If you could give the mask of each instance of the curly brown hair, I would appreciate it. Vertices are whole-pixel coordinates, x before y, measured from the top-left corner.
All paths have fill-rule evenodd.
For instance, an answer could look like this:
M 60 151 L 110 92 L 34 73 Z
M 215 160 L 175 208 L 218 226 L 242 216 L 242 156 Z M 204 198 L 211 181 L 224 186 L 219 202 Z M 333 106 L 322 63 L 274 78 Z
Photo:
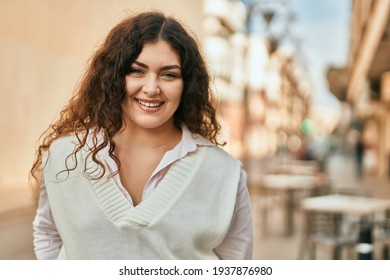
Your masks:
M 47 130 L 41 135 L 40 142 L 30 174 L 39 182 L 42 169 L 42 156 L 56 139 L 66 135 L 76 135 L 79 142 L 78 146 L 68 158 L 77 154 L 86 144 L 88 135 L 92 132 L 96 140 L 96 131 L 103 131 L 103 141 L 92 141 L 95 143 L 93 147 L 89 147 L 89 154 L 96 163 L 103 168 L 103 172 L 99 178 L 105 174 L 105 167 L 96 155 L 101 150 L 109 144 L 109 154 L 120 167 L 120 161 L 114 154 L 115 145 L 112 137 L 119 132 L 122 126 L 122 110 L 121 103 L 125 95 L 125 77 L 129 73 L 130 67 L 142 51 L 144 45 L 162 40 L 167 41 L 179 55 L 181 62 L 184 85 L 181 102 L 177 110 L 174 114 L 174 123 L 178 128 L 183 122 L 191 132 L 199 134 L 216 144 L 221 145 L 216 138 L 220 130 L 220 126 L 216 119 L 215 103 L 211 91 L 209 74 L 195 37 L 188 32 L 179 21 L 160 12 L 146 12 L 124 19 L 111 30 L 103 43 L 92 57 L 81 82 L 67 105 L 61 112 L 58 120 L 51 124 Z M 68 172 L 76 168 L 77 164 L 72 167 L 66 166 Z

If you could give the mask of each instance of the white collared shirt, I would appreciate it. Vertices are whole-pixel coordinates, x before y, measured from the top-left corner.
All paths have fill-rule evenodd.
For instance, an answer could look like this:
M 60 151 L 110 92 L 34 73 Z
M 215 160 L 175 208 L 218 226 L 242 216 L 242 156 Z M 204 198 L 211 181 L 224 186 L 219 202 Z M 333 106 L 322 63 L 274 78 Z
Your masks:
M 234 256 L 238 259 L 252 259 L 252 254 L 253 242 L 252 217 L 250 203 L 247 188 L 247 173 L 241 168 L 241 173 L 236 202 L 233 218 L 228 232 L 224 240 L 214 251 L 223 260 L 225 255 Z M 44 181 L 42 180 L 41 189 L 38 209 L 33 223 L 34 235 L 34 247 L 37 259 L 56 259 L 62 246 L 62 241 L 57 230 L 52 214 Z M 166 173 L 172 163 L 187 155 L 188 153 L 196 150 L 198 145 L 215 145 L 201 136 L 190 132 L 187 127 L 182 125 L 182 140 L 171 150 L 166 152 L 159 164 L 152 174 L 145 186 L 142 197 L 142 201 L 146 199 L 152 193 Z M 109 155 L 107 146 L 98 153 L 106 162 L 111 172 L 117 171 L 117 165 Z M 131 197 L 122 184 L 120 178 L 119 174 L 115 174 L 114 179 L 118 187 L 129 201 L 129 203 L 133 204 Z

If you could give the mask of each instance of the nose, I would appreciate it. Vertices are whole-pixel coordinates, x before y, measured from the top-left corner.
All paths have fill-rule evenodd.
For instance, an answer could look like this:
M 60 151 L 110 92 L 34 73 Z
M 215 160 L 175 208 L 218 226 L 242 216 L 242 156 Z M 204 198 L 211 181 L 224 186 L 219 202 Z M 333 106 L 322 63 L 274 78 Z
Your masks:
M 154 95 L 159 94 L 160 90 L 159 86 L 158 79 L 155 75 L 148 75 L 145 77 L 145 81 L 143 87 L 143 92 L 149 95 Z

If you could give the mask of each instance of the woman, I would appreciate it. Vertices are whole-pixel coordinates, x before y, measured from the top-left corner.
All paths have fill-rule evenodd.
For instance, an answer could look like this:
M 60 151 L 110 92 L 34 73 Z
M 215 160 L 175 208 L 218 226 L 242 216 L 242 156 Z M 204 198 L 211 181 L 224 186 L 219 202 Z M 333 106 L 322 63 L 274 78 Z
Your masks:
M 250 206 L 246 186 L 246 174 L 239 163 L 218 147 L 217 135 L 220 128 L 210 92 L 209 76 L 196 42 L 177 20 L 157 12 L 146 12 L 124 20 L 112 29 L 105 41 L 95 54 L 75 95 L 61 112 L 59 120 L 50 126 L 44 135 L 31 171 L 33 176 L 40 179 L 40 200 L 34 223 L 34 246 L 37 259 L 250 259 L 252 252 L 252 226 Z

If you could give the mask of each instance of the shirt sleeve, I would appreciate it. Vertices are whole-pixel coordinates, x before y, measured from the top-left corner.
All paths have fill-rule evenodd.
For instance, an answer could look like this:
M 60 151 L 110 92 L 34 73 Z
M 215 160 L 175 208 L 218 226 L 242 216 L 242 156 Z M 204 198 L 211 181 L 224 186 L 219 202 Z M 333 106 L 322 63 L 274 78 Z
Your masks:
M 34 249 L 36 256 L 38 260 L 48 260 L 57 259 L 62 245 L 62 241 L 54 221 L 51 210 L 47 194 L 45 183 L 42 177 L 38 208 L 33 222 L 33 241 Z
M 239 183 L 236 202 L 232 220 L 229 230 L 222 243 L 214 250 L 220 259 L 232 259 L 245 260 L 252 259 L 253 249 L 253 232 L 252 211 L 247 186 L 247 173 L 242 168 Z

